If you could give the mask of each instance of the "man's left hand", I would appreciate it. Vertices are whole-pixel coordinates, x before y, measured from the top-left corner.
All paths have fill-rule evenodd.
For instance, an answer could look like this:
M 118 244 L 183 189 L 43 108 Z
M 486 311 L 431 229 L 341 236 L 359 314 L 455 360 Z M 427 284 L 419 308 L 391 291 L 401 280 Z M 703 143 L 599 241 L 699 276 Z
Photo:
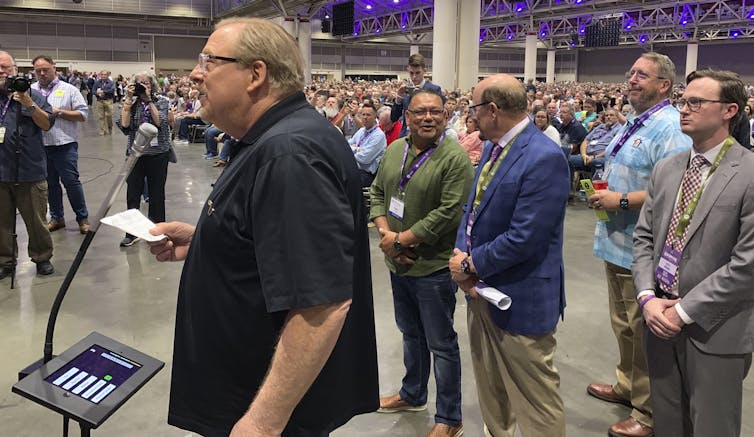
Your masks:
M 29 108 L 32 104 L 33 106 L 34 102 L 31 97 L 30 92 L 28 89 L 27 91 L 22 93 L 20 92 L 14 92 L 13 95 L 13 99 L 18 102 L 26 108 Z
M 608 211 L 616 211 L 620 210 L 620 199 L 622 194 L 618 192 L 607 190 L 599 190 L 594 195 L 590 196 L 588 200 L 590 205 L 596 209 L 600 209 Z
M 249 415 L 245 414 L 242 418 L 238 420 L 231 431 L 229 437 L 280 437 L 281 433 L 280 432 L 274 433 L 261 429 L 255 425 Z

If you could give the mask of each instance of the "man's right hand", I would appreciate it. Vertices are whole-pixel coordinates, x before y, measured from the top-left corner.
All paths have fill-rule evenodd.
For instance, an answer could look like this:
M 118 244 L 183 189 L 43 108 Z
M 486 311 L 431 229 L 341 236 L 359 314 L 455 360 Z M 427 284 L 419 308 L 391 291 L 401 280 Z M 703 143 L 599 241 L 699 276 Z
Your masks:
M 158 261 L 180 261 L 185 260 L 188 252 L 191 241 L 195 231 L 195 227 L 189 224 L 180 222 L 171 222 L 167 223 L 163 222 L 157 224 L 149 232 L 153 235 L 157 235 L 164 234 L 168 238 L 155 242 L 149 242 L 150 252 L 154 255 Z

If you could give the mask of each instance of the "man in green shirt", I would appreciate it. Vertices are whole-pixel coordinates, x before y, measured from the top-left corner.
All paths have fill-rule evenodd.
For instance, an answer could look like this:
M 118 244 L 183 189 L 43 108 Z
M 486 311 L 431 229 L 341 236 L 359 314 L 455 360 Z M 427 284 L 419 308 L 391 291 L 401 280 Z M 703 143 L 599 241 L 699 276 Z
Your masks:
M 405 374 L 400 392 L 380 399 L 380 412 L 419 411 L 426 409 L 430 356 L 432 352 L 437 390 L 435 424 L 427 437 L 458 437 L 463 431 L 461 412 L 461 369 L 459 348 L 453 324 L 456 286 L 451 278 L 448 266 L 462 212 L 462 204 L 469 191 L 473 175 L 471 163 L 464 149 L 455 141 L 443 134 L 448 115 L 444 108 L 442 96 L 423 89 L 410 98 L 405 118 L 411 132 L 409 136 L 397 140 L 386 151 L 371 189 L 371 217 L 382 236 L 380 243 L 391 276 L 396 322 L 403 336 Z

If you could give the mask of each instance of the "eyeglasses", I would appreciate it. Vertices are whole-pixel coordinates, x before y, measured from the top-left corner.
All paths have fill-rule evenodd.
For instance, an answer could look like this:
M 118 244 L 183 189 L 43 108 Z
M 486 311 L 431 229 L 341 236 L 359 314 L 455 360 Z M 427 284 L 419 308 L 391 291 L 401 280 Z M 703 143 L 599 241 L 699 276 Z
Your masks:
M 428 114 L 433 117 L 438 117 L 444 115 L 445 111 L 446 110 L 442 109 L 430 108 L 432 109 L 409 109 L 405 111 L 409 113 L 416 117 L 420 117 L 424 116 Z
M 200 53 L 198 56 L 198 64 L 202 73 L 205 74 L 207 73 L 207 65 L 209 60 L 219 60 L 229 62 L 238 63 L 242 62 L 239 59 L 228 57 L 213 55 L 212 54 Z
M 688 105 L 689 111 L 696 112 L 700 110 L 702 104 L 707 103 L 730 103 L 719 100 L 712 100 L 701 98 L 693 97 L 688 98 L 681 98 L 677 100 L 677 102 L 679 109 L 682 109 L 683 107 Z
M 492 102 L 484 101 L 486 102 L 481 102 L 481 103 L 469 106 L 468 109 L 469 116 L 473 116 L 478 108 L 482 106 L 487 105 Z
M 626 71 L 625 76 L 626 80 L 630 80 L 632 77 L 637 76 L 639 80 L 644 81 L 653 78 L 653 77 L 643 72 L 639 71 L 632 70 L 627 72 Z M 663 80 L 667 78 L 664 77 L 659 76 L 655 77 L 654 78 Z

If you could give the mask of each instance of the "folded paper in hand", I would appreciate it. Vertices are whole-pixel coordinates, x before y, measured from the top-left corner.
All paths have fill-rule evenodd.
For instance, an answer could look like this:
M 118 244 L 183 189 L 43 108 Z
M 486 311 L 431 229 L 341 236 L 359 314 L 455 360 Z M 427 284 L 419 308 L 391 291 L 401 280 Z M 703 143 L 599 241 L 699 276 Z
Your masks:
M 167 237 L 163 234 L 155 236 L 149 233 L 149 230 L 155 227 L 155 224 L 141 213 L 138 209 L 130 209 L 101 219 L 100 222 L 117 228 L 125 232 L 138 237 L 146 241 L 159 241 Z
M 476 285 L 476 292 L 486 300 L 494 305 L 501 310 L 506 310 L 512 305 L 512 299 L 507 295 L 495 288 L 490 286 L 480 280 Z

